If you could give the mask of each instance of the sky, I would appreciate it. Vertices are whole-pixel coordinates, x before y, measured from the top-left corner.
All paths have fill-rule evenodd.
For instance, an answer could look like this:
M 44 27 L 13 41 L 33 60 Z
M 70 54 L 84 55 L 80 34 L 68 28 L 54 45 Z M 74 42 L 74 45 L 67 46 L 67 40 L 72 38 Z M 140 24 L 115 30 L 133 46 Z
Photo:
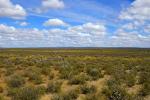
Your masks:
M 150 0 L 28 0 L 0 0 L 0 47 L 141 47 L 150 48 Z

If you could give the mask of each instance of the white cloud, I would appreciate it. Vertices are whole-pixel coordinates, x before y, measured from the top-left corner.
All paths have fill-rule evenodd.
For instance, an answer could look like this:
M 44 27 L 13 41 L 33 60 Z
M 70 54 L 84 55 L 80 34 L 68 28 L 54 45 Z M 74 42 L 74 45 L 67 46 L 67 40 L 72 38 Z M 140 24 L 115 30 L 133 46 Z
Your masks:
M 64 8 L 64 6 L 65 6 L 63 1 L 61 0 L 42 0 L 42 7 L 47 9 L 51 8 L 56 9 Z
M 137 20 L 141 21 L 150 20 L 150 12 L 149 14 L 150 10 L 150 0 L 136 0 L 130 5 L 132 6 L 126 9 L 121 12 L 120 19 L 131 20 Z
M 91 35 L 95 36 L 93 35 L 105 35 L 106 33 L 106 29 L 104 25 L 102 24 L 101 24 L 87 23 L 82 25 L 71 27 L 70 26 L 69 31 L 73 33 L 78 33 Z
M 43 25 L 46 26 L 68 26 L 68 24 L 63 21 L 59 19 L 50 19 L 46 21 L 45 21 Z
M 15 5 L 9 0 L 0 0 L 0 16 L 3 17 L 9 17 L 15 19 L 24 19 L 27 14 L 24 8 L 21 6 L 17 4 Z
M 29 10 L 33 12 L 40 13 L 46 12 L 50 10 L 51 9 L 63 9 L 65 6 L 64 2 L 62 1 L 64 0 L 42 0 L 41 5 L 40 7 L 36 8 L 30 8 Z
M 1 36 L 0 43 L 4 46 L 15 46 L 19 47 L 26 46 L 26 47 L 31 46 L 97 46 L 101 44 L 99 43 L 103 44 L 102 41 L 104 37 L 105 29 L 103 25 L 99 24 L 90 23 L 86 23 L 86 24 L 75 26 L 69 26 L 69 28 L 65 29 L 56 29 L 44 30 L 40 30 L 35 28 L 31 29 L 20 28 L 16 28 L 12 26 L 8 26 L 6 25 L 0 24 L 0 38 Z M 81 31 L 80 29 L 81 27 Z
M 24 22 L 20 22 L 20 24 L 19 22 L 20 26 L 26 26 L 30 23 Z

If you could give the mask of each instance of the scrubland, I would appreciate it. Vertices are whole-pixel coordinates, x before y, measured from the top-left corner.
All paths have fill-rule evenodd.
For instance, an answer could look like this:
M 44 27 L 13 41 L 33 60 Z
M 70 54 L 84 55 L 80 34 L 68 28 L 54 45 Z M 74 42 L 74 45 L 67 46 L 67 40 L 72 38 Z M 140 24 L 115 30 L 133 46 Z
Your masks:
M 150 100 L 150 49 L 126 48 L 113 48 L 115 49 L 107 48 L 88 48 L 73 48 L 71 49 L 67 48 L 52 49 L 45 48 L 31 49 L 17 49 L 0 49 L 0 100 Z

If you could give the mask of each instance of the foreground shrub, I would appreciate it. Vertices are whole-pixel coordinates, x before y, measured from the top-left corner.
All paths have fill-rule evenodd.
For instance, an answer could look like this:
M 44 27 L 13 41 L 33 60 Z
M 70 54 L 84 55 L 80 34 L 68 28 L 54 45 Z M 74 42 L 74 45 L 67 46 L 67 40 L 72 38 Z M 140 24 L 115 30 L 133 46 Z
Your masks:
M 37 73 L 31 73 L 27 76 L 30 78 L 28 79 L 32 81 L 36 84 L 41 84 L 43 81 L 41 76 Z
M 58 81 L 50 81 L 47 86 L 47 92 L 54 93 L 59 92 L 61 88 L 62 82 Z
M 139 94 L 142 96 L 145 96 L 150 95 L 150 83 L 146 82 L 148 83 L 144 83 L 141 90 Z
M 73 78 L 69 80 L 69 84 L 74 84 L 75 85 L 80 84 L 84 84 L 86 81 L 87 79 L 84 75 L 80 74 L 82 75 L 77 75 L 73 77 Z
M 104 76 L 102 75 L 100 70 L 95 68 L 88 68 L 87 70 L 87 74 L 91 76 L 93 80 L 96 80 Z
M 30 87 L 23 87 L 25 88 L 18 89 L 14 95 L 13 94 L 12 100 L 39 100 L 40 96 L 40 95 L 36 88 Z
M 96 87 L 92 85 L 90 85 L 84 84 L 86 85 L 82 85 L 80 88 L 82 94 L 89 94 L 97 92 L 96 91 Z
M 25 85 L 25 81 L 24 78 L 18 75 L 13 75 L 15 76 L 11 76 L 8 80 L 7 83 L 9 87 L 15 88 L 23 86 L 24 83 Z
M 54 94 L 51 99 L 54 100 L 76 100 L 78 98 L 78 94 L 77 91 L 73 90 L 69 91 L 67 93 L 61 94 Z

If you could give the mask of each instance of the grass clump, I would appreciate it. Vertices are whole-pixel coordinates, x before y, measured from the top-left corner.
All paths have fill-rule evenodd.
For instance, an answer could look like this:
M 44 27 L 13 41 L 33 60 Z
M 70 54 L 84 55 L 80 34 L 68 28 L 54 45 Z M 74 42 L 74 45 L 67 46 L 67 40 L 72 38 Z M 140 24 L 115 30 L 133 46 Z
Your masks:
M 87 78 L 84 74 L 79 74 L 81 75 L 76 75 L 71 79 L 69 80 L 69 84 L 74 85 L 83 84 L 88 80 L 88 76 Z
M 10 77 L 7 82 L 8 86 L 12 88 L 17 88 L 23 86 L 25 83 L 25 79 L 22 77 L 18 75 L 14 75 Z
M 12 100 L 39 100 L 41 93 L 40 95 L 39 89 L 32 87 L 23 87 L 25 88 L 18 89 L 14 95 L 13 94 Z
M 52 93 L 56 93 L 60 91 L 61 89 L 62 82 L 58 81 L 50 81 L 47 86 L 47 92 Z
M 85 84 L 81 86 L 80 89 L 81 93 L 84 94 L 91 94 L 96 92 L 96 87 L 92 85 L 89 85 Z
M 104 76 L 102 75 L 100 70 L 96 68 L 88 68 L 86 72 L 87 72 L 88 75 L 92 77 L 93 80 L 96 80 Z

